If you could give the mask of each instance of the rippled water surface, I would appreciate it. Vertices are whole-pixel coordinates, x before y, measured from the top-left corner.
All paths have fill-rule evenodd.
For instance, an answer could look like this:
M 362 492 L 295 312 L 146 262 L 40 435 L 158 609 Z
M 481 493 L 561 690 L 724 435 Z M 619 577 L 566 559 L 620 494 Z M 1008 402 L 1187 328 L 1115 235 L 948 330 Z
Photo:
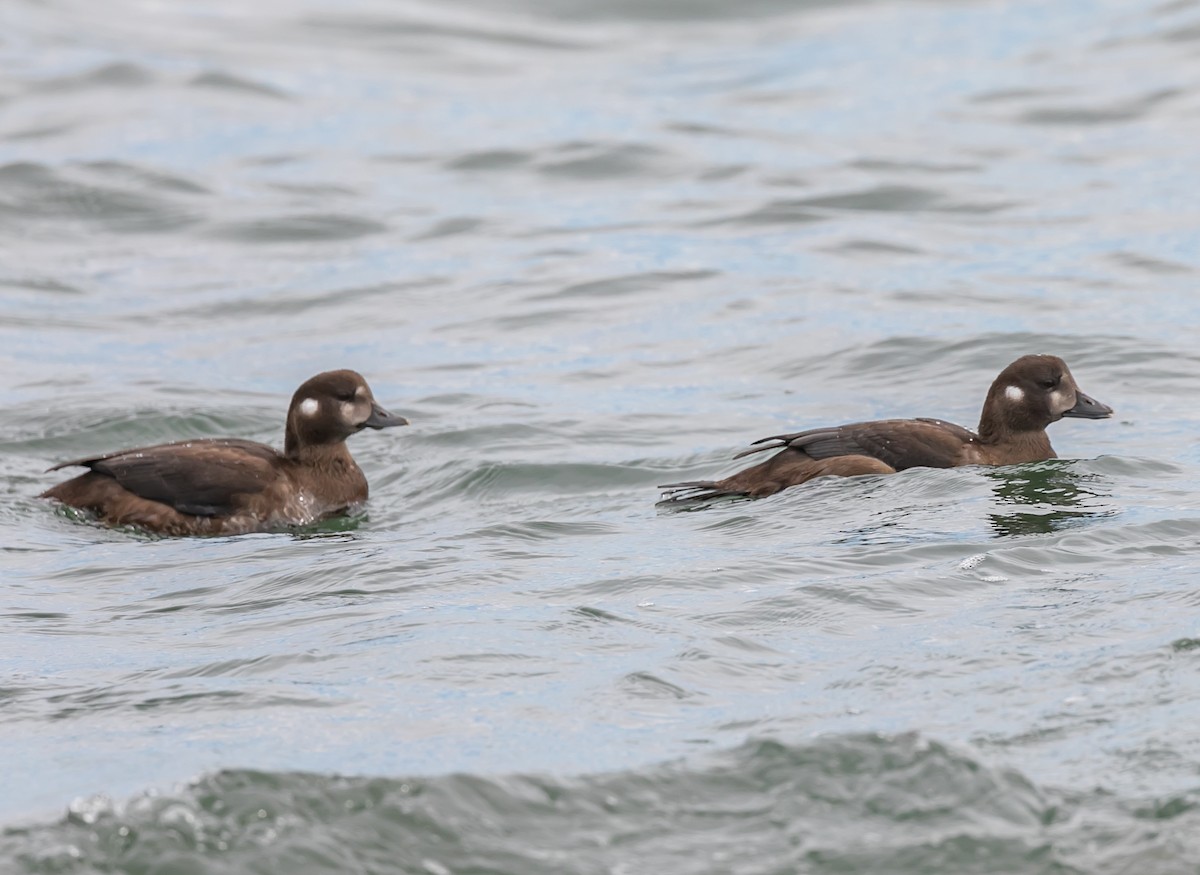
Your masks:
M 1200 254 L 1200 2 L 711 2 L 707 0 L 197 1 L 12 0 L 0 9 L 0 709 L 0 870 L 17 872 L 292 873 L 1182 873 L 1200 857 L 1200 355 L 1196 351 Z M 128 446 L 217 434 L 281 443 L 284 406 L 301 380 L 332 367 L 354 367 L 412 428 L 359 435 L 351 445 L 373 488 L 365 514 L 300 532 L 185 541 L 106 530 L 38 501 L 55 461 Z M 886 416 L 933 415 L 972 425 L 994 374 L 1028 351 L 1063 355 L 1085 391 L 1117 408 L 1114 420 L 1052 425 L 1059 461 L 1002 469 L 912 470 L 893 477 L 818 482 L 769 499 L 677 513 L 656 508 L 657 484 L 732 473 L 731 455 L 757 437 L 805 427 Z

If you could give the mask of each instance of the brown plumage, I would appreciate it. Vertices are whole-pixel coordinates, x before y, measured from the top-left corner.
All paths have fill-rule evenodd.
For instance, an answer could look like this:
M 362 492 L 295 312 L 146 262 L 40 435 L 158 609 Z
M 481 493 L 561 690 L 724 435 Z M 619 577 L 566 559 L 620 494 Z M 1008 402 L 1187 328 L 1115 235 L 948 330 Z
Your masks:
M 1112 409 L 1082 393 L 1062 358 L 1046 355 L 1029 355 L 1012 362 L 994 381 L 986 396 L 977 433 L 948 422 L 928 418 L 870 421 L 763 438 L 734 458 L 768 450 L 782 450 L 767 460 L 719 481 L 696 481 L 664 485 L 664 503 L 689 502 L 725 496 L 764 497 L 821 476 L 849 476 L 891 473 L 913 467 L 946 468 L 967 465 L 1008 465 L 1056 458 L 1044 428 L 1064 416 L 1094 419 L 1110 417 Z
M 321 372 L 297 388 L 287 414 L 284 453 L 260 443 L 232 438 L 200 439 L 120 451 L 62 463 L 48 470 L 80 465 L 91 470 L 49 489 L 41 496 L 92 512 L 109 525 L 131 525 L 167 535 L 227 535 L 305 525 L 342 513 L 368 499 L 368 483 L 345 445 L 345 438 L 365 428 L 377 429 L 408 424 L 406 419 L 389 413 L 377 405 L 363 377 L 352 370 Z

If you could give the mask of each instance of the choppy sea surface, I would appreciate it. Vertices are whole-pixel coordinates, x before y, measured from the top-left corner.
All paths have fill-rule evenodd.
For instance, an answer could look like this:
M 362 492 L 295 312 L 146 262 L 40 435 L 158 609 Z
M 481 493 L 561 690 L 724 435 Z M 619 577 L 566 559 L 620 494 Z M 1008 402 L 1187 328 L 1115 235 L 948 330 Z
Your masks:
M 1200 861 L 1200 197 L 1200 4 L 1193 0 L 820 2 L 673 0 L 105 0 L 9 0 L 0 9 L 0 872 L 23 873 L 948 873 L 1182 873 Z M 373 491 L 365 513 L 302 532 L 168 540 L 101 528 L 38 501 L 53 462 L 118 448 L 217 434 L 280 443 L 287 398 L 312 373 L 343 366 L 364 372 L 380 401 L 413 426 L 352 439 Z M 1063 355 L 1084 390 L 1118 410 L 1114 420 L 1053 424 L 1058 461 L 1000 469 L 913 470 L 893 477 L 816 482 L 769 499 L 677 512 L 656 508 L 656 484 L 730 474 L 732 454 L 763 435 L 844 421 L 925 414 L 973 425 L 986 388 L 1005 363 L 1030 351 Z

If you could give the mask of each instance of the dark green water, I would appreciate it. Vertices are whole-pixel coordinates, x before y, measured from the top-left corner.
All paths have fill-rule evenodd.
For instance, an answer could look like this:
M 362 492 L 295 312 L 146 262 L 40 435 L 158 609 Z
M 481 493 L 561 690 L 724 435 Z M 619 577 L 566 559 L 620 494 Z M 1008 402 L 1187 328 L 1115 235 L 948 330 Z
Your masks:
M 1198 315 L 1200 3 L 688 2 L 146 2 L 17 1 L 0 12 L 0 513 L 0 871 L 171 873 L 1173 873 L 1197 871 L 1200 779 L 1200 488 Z M 363 371 L 383 405 L 412 419 L 412 428 L 357 436 L 352 446 L 373 487 L 366 513 L 306 532 L 203 540 L 157 539 L 96 527 L 37 501 L 55 461 L 128 446 L 217 434 L 281 443 L 284 405 L 302 379 L 335 366 Z M 1059 461 L 997 470 L 914 470 L 889 478 L 817 483 L 765 500 L 664 513 L 655 484 L 731 473 L 731 455 L 759 436 L 843 421 L 924 414 L 973 425 L 987 385 L 1009 360 L 1032 351 L 1063 355 L 1085 391 L 1118 409 L 1114 420 L 1052 425 Z

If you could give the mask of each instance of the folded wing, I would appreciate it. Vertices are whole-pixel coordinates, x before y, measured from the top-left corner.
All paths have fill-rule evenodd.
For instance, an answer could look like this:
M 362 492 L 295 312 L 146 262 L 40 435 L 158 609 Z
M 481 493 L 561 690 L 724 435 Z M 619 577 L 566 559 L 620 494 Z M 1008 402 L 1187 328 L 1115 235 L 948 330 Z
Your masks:
M 233 512 L 237 506 L 237 497 L 260 492 L 275 478 L 275 466 L 281 456 L 273 448 L 255 442 L 235 439 L 202 439 L 129 450 L 62 463 L 49 470 L 72 466 L 84 466 L 97 473 L 111 477 L 123 488 L 143 498 L 163 503 L 181 512 L 201 516 L 215 516 Z
M 915 467 L 945 468 L 959 464 L 964 446 L 978 439 L 973 433 L 963 427 L 937 419 L 910 419 L 863 422 L 828 428 L 822 428 L 764 438 L 735 458 L 763 451 L 786 448 L 796 449 L 817 460 L 846 456 L 865 456 L 879 460 L 897 470 Z

